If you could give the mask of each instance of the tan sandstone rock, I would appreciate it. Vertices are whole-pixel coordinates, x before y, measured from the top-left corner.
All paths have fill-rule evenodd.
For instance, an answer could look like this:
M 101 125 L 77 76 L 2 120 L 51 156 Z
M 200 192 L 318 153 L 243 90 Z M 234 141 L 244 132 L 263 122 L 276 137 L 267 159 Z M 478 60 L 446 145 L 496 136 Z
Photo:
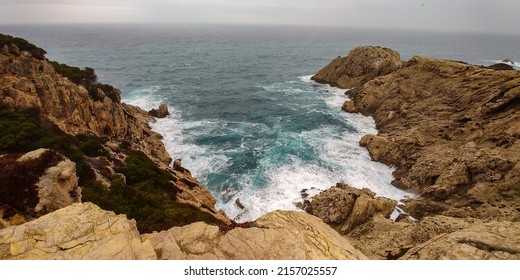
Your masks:
M 58 210 L 27 223 L 17 226 L 13 226 L 0 230 L 0 259 L 72 259 L 76 260 L 99 259 L 156 259 L 156 255 L 150 243 L 146 241 L 141 242 L 134 220 L 129 220 L 123 215 L 116 215 L 112 212 L 102 210 L 92 203 L 78 203 Z
M 152 119 L 147 112 L 137 107 L 113 101 L 101 89 L 97 89 L 103 98 L 98 101 L 92 99 L 86 89 L 82 86 L 77 85 L 57 73 L 48 61 L 34 58 L 27 52 L 22 52 L 18 55 L 10 55 L 0 54 L 0 84 L 2 88 L 0 92 L 0 101 L 9 107 L 16 109 L 37 108 L 47 118 L 68 134 L 75 135 L 80 133 L 112 138 L 118 141 L 125 141 L 130 144 L 132 148 L 142 151 L 161 162 L 168 164 L 172 160 L 161 142 L 162 136 L 151 130 L 148 124 Z M 120 90 L 115 89 L 117 96 Z
M 414 206 L 406 210 L 415 218 L 440 213 L 456 217 L 466 217 L 520 221 L 519 171 L 520 149 L 520 109 L 518 101 L 520 97 L 520 72 L 515 70 L 497 70 L 451 61 L 415 56 L 398 69 L 385 76 L 380 76 L 367 82 L 360 87 L 347 91 L 350 100 L 345 102 L 344 109 L 350 112 L 358 112 L 374 117 L 379 134 L 364 136 L 359 143 L 368 149 L 372 159 L 396 167 L 394 185 L 414 192 L 421 196 L 418 203 L 406 203 Z
M 367 259 L 364 255 L 357 250 L 345 239 L 319 219 L 315 217 L 302 212 L 284 211 L 276 211 L 267 214 L 255 221 L 252 227 L 246 228 L 237 227 L 225 233 L 220 231 L 218 227 L 205 224 L 201 222 L 192 224 L 182 227 L 175 227 L 167 231 L 143 235 L 142 238 L 151 242 L 160 259 L 227 259 L 236 260 L 255 259 L 259 260 L 264 259 Z
M 312 79 L 320 83 L 325 83 L 342 88 L 349 88 L 358 87 L 362 85 L 366 82 L 376 77 L 388 74 L 400 68 L 402 64 L 399 53 L 390 49 L 371 46 L 362 46 L 354 49 L 345 58 L 339 57 L 335 59 L 328 65 L 315 74 Z
M 412 248 L 403 256 L 399 259 L 405 260 L 416 259 L 441 260 L 520 260 L 520 254 L 520 223 L 502 222 L 488 222 L 490 223 L 479 224 L 450 233 L 442 234 L 438 235 L 426 242 Z
M 376 198 L 375 193 L 366 188 L 360 190 L 339 182 L 335 187 L 328 189 L 313 197 L 309 207 L 307 209 L 308 212 L 320 218 L 325 222 L 332 225 L 342 233 L 347 233 L 357 226 L 370 220 L 374 215 L 379 214 L 388 218 L 397 205 L 397 201 L 381 197 Z

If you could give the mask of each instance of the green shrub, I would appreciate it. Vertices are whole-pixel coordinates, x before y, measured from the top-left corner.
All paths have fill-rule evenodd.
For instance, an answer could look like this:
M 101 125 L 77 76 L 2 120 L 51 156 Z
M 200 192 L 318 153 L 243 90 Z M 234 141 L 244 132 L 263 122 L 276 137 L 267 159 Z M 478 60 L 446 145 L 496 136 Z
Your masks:
M 128 155 L 124 163 L 120 164 L 116 171 L 126 176 L 126 183 L 121 175 L 102 172 L 111 182 L 110 188 L 106 188 L 101 182 L 97 181 L 94 171 L 86 160 L 85 156 L 98 156 L 107 154 L 102 145 L 104 140 L 94 135 L 78 135 L 73 137 L 64 133 L 55 125 L 39 117 L 38 111 L 30 110 L 13 112 L 0 104 L 0 153 L 23 153 L 39 148 L 47 148 L 52 149 L 64 155 L 76 164 L 76 172 L 79 178 L 79 184 L 82 188 L 82 200 L 92 202 L 104 209 L 113 211 L 119 214 L 124 214 L 136 220 L 138 228 L 141 233 L 164 230 L 176 226 L 180 226 L 199 221 L 215 224 L 220 224 L 211 214 L 202 211 L 190 205 L 181 203 L 176 200 L 177 188 L 174 183 L 175 179 L 170 173 L 157 167 L 155 163 L 142 152 L 129 149 L 125 144 L 120 145 L 121 150 Z M 33 205 L 33 200 L 22 200 L 19 205 L 15 205 L 13 209 L 20 209 Z M 20 176 L 30 172 L 23 169 L 9 169 L 11 173 L 15 172 Z M 10 204 L 12 199 L 20 196 L 10 196 L 0 193 L 1 197 L 8 197 L 6 203 Z M 11 182 L 15 179 L 8 180 L 1 177 L 0 182 Z M 8 165 L 0 163 L 0 167 Z M 11 192 L 4 187 L 6 193 Z
M 33 210 L 39 201 L 37 188 L 36 184 L 47 168 L 55 165 L 64 158 L 50 150 L 45 152 L 38 158 L 19 162 L 17 159 L 23 154 L 11 154 L 0 157 L 0 204 L 4 210 L 3 218 L 8 218 L 18 213 L 21 213 L 28 216 L 33 216 Z
M 79 145 L 79 149 L 86 155 L 90 157 L 94 157 L 103 156 L 108 157 L 108 153 L 102 145 L 106 140 L 95 135 L 78 134 L 74 137 L 80 142 Z
M 40 60 L 44 60 L 45 58 L 46 51 L 30 43 L 26 40 L 21 38 L 15 37 L 9 35 L 1 34 L 0 32 L 0 48 L 1 48 L 5 45 L 9 45 L 13 44 L 17 46 L 21 51 L 27 51 L 32 54 L 32 56 Z

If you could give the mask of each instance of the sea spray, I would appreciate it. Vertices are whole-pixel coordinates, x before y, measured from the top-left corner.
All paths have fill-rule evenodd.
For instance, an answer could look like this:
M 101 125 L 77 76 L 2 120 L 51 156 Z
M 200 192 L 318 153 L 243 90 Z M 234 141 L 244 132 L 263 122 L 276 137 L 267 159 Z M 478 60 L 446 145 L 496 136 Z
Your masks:
M 253 220 L 266 213 L 277 209 L 298 210 L 294 203 L 302 200 L 301 191 L 305 189 L 310 197 L 342 181 L 359 188 L 368 187 L 379 195 L 398 200 L 411 195 L 390 185 L 393 169 L 371 160 L 367 150 L 357 144 L 363 135 L 377 133 L 373 119 L 357 114 L 344 113 L 339 109 L 345 99 L 344 90 L 314 83 L 308 75 L 297 79 L 260 86 L 256 95 L 260 100 L 263 96 L 273 102 L 281 102 L 285 106 L 269 115 L 259 116 L 246 121 L 231 121 L 222 119 L 186 120 L 177 106 L 158 94 L 160 87 L 155 86 L 148 89 L 139 89 L 126 95 L 126 101 L 149 110 L 163 102 L 169 103 L 171 115 L 152 124 L 152 128 L 163 135 L 165 144 L 173 158 L 182 158 L 184 164 L 218 199 L 217 208 L 223 209 L 229 216 L 240 222 Z

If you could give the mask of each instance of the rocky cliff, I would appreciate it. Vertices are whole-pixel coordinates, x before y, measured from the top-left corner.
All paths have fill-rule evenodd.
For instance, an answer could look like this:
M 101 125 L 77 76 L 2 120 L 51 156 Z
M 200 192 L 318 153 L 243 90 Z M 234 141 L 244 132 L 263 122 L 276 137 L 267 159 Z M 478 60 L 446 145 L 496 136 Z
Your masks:
M 121 103 L 118 90 L 108 85 L 97 84 L 93 68 L 82 69 L 46 60 L 45 51 L 22 39 L 0 34 L 0 156 L 0 259 L 367 259 L 367 257 L 321 220 L 302 212 L 279 211 L 268 214 L 250 223 L 236 224 L 215 208 L 215 198 L 176 160 L 171 168 L 170 159 L 161 141 L 161 136 L 150 129 L 148 123 L 154 120 L 149 114 L 137 107 Z M 159 118 L 168 114 L 166 106 L 150 112 Z
M 161 140 L 162 136 L 151 130 L 148 124 L 154 120 L 148 113 L 137 107 L 120 102 L 120 91 L 110 86 L 97 83 L 94 70 L 89 68 L 82 69 L 46 60 L 44 51 L 22 39 L 0 34 L 0 126 L 2 133 L 0 137 L 0 159 L 4 163 L 0 167 L 2 174 L 0 206 L 4 226 L 10 224 L 13 217 L 30 220 L 80 200 L 82 192 L 83 200 L 95 202 L 107 209 L 126 214 L 136 219 L 141 230 L 148 231 L 165 229 L 197 221 L 230 224 L 230 220 L 221 212 L 214 208 L 216 200 L 185 168 L 169 168 L 171 160 Z M 40 148 L 46 148 L 53 153 L 59 152 L 63 160 L 54 166 L 43 161 L 13 164 L 17 157 L 29 158 L 24 154 Z M 18 189 L 29 189 L 31 194 L 27 199 L 14 195 Z M 23 166 L 31 172 L 31 183 L 24 179 Z M 37 166 L 39 171 L 33 174 Z
M 379 131 L 378 135 L 365 135 L 359 143 L 368 149 L 372 159 L 396 167 L 394 185 L 418 194 L 420 198 L 407 200 L 405 208 L 410 215 L 419 220 L 396 223 L 383 219 L 367 223 L 348 234 L 371 256 L 385 257 L 386 252 L 392 257 L 396 257 L 393 247 L 400 247 L 401 253 L 414 246 L 425 246 L 410 251 L 404 258 L 472 258 L 471 252 L 475 253 L 475 258 L 519 258 L 514 244 L 496 247 L 495 240 L 515 239 L 520 218 L 520 121 L 520 72 L 500 67 L 483 67 L 457 62 L 415 56 L 398 67 L 398 63 L 387 71 L 382 71 L 374 66 L 389 64 L 381 62 L 381 51 L 392 52 L 378 47 L 355 48 L 345 59 L 336 59 L 318 73 L 314 80 L 351 89 L 346 92 L 349 98 L 343 105 L 344 111 L 372 116 Z M 359 78 L 360 83 L 340 83 L 349 73 L 361 68 L 370 69 Z M 448 252 L 449 244 L 457 243 L 459 253 Z M 424 245 L 418 245 L 437 234 L 445 234 Z M 352 62 L 362 59 L 362 65 Z M 410 235 L 402 233 L 409 231 Z

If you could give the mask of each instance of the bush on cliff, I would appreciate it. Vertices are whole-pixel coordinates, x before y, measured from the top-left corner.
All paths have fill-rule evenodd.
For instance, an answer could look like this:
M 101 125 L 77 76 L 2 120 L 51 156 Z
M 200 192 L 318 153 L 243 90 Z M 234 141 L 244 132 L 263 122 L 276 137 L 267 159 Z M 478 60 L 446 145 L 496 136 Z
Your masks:
M 110 98 L 114 102 L 118 103 L 121 101 L 119 92 L 112 86 L 107 84 L 97 83 L 97 76 L 93 68 L 87 67 L 81 69 L 78 67 L 72 66 L 54 61 L 50 61 L 54 68 L 56 72 L 63 76 L 67 78 L 74 83 L 85 87 L 89 93 L 89 95 L 93 100 L 97 101 L 101 101 L 104 99 L 105 95 Z M 104 93 L 99 93 L 98 89 L 102 91 Z
M 40 148 L 48 148 L 59 152 L 67 157 L 76 164 L 76 171 L 79 178 L 79 184 L 82 188 L 83 201 L 90 201 L 107 210 L 126 215 L 136 220 L 141 233 L 168 229 L 174 226 L 180 226 L 198 221 L 205 221 L 216 225 L 218 222 L 213 216 L 192 206 L 176 201 L 177 189 L 173 182 L 174 178 L 171 174 L 157 167 L 144 153 L 124 147 L 121 148 L 128 156 L 124 164 L 116 171 L 122 173 L 126 178 L 126 182 L 119 174 L 105 174 L 111 181 L 111 185 L 108 189 L 100 182 L 96 180 L 95 174 L 85 157 L 109 156 L 102 144 L 105 140 L 94 135 L 86 135 L 80 134 L 73 137 L 64 133 L 55 125 L 41 118 L 37 110 L 12 111 L 0 103 L 0 154 L 9 153 L 23 153 Z M 0 162 L 0 172 L 9 177 L 0 177 L 2 190 L 0 196 L 5 199 L 0 203 L 13 205 L 9 213 L 15 213 L 34 206 L 34 192 L 28 180 L 35 180 L 42 171 L 36 168 L 38 164 L 12 168 L 5 162 Z M 12 202 L 21 197 L 17 191 L 21 190 L 20 184 L 26 185 L 28 199 L 24 198 L 18 203 Z M 10 158 L 5 156 L 1 160 L 7 160 Z
M 181 203 L 176 200 L 177 189 L 173 182 L 174 178 L 171 174 L 157 167 L 144 153 L 122 147 L 128 156 L 123 166 L 118 171 L 126 177 L 126 182 L 117 174 L 110 175 L 111 185 L 109 190 L 100 184 L 94 185 L 94 188 L 83 190 L 83 200 L 92 202 L 104 209 L 113 211 L 118 214 L 124 214 L 136 220 L 138 229 L 141 233 L 165 230 L 175 226 L 180 226 L 199 221 L 204 221 L 215 224 L 219 222 L 211 215 L 201 211 L 193 206 Z
M 37 158 L 23 161 L 16 161 L 23 154 L 13 154 L 5 155 L 0 157 L 0 206 L 4 209 L 3 218 L 9 218 L 18 213 L 28 216 L 33 216 L 33 210 L 36 206 L 39 200 L 38 195 L 38 189 L 36 185 L 46 169 L 56 164 L 63 159 L 60 155 L 53 151 L 49 150 Z
M 4 45 L 8 45 L 8 46 L 12 44 L 17 46 L 19 50 L 24 51 L 26 51 L 32 54 L 32 56 L 40 60 L 44 60 L 45 58 L 46 51 L 45 50 L 34 45 L 30 43 L 26 40 L 21 38 L 15 37 L 9 35 L 1 34 L 0 32 L 0 47 L 1 49 Z

